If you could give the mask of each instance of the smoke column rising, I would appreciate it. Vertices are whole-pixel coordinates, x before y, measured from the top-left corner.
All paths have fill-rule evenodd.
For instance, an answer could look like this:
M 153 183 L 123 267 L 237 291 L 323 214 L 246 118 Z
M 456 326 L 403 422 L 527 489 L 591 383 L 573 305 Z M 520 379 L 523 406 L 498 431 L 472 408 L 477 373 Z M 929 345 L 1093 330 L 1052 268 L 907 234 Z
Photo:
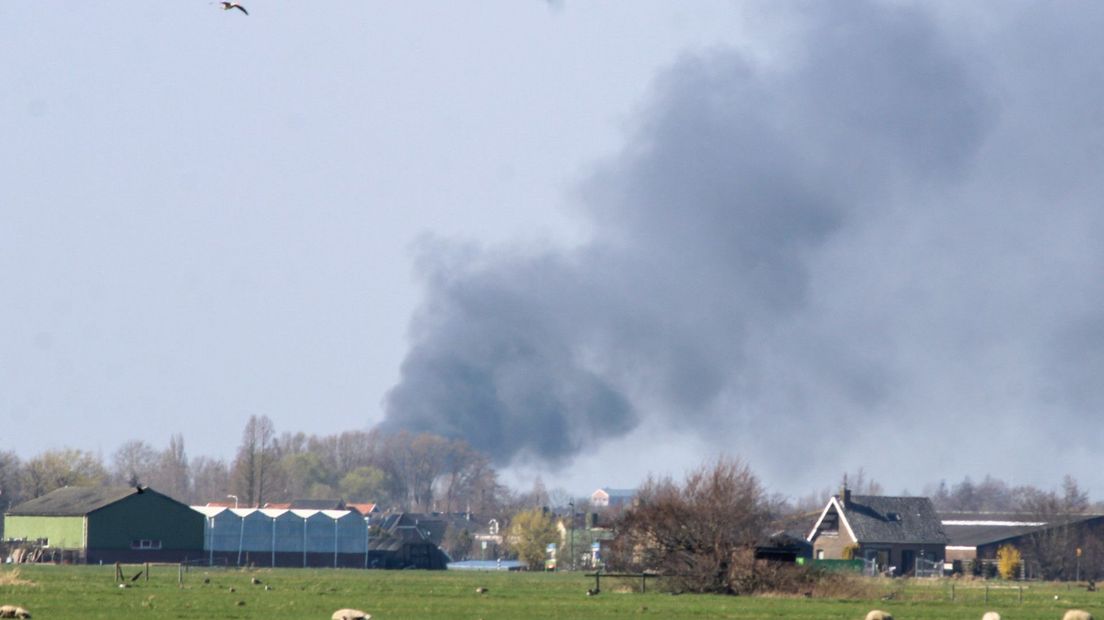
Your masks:
M 996 18 L 919 6 L 856 3 L 806 4 L 784 58 L 769 63 L 726 49 L 684 56 L 660 77 L 622 152 L 593 172 L 578 193 L 593 235 L 582 248 L 477 248 L 433 239 L 422 243 L 419 266 L 427 301 L 414 320 L 400 383 L 385 397 L 386 426 L 463 437 L 504 464 L 526 459 L 563 465 L 580 452 L 651 419 L 746 455 L 775 478 L 807 476 L 777 445 L 801 446 L 809 460 L 842 469 L 876 460 L 878 476 L 923 482 L 986 466 L 968 438 L 980 434 L 1013 450 L 1064 450 L 1071 468 L 1087 459 L 1088 441 L 1043 423 L 1077 424 L 1104 404 L 1104 313 L 1099 238 L 1102 153 L 1100 9 L 1086 5 L 1056 8 L 1020 5 Z M 875 455 L 908 453 L 910 462 Z

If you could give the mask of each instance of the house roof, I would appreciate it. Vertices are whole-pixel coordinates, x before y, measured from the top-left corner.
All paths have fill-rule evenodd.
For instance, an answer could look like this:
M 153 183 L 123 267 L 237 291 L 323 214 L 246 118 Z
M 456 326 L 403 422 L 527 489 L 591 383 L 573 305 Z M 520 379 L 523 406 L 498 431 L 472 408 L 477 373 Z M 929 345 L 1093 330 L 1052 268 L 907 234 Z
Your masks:
M 47 494 L 12 507 L 6 514 L 13 516 L 83 516 L 135 494 L 146 492 L 144 488 L 128 486 L 124 487 L 63 487 Z
M 974 547 L 1003 541 L 1046 529 L 1048 525 L 1046 517 L 1035 514 L 983 512 L 948 512 L 939 514 L 944 529 L 949 539 L 949 545 L 959 547 Z M 1062 524 L 1074 524 L 1092 520 L 1104 520 L 1104 515 L 1086 514 L 1060 516 Z
M 366 516 L 373 513 L 378 513 L 379 509 L 376 503 L 346 503 L 346 509 L 355 510 Z
M 904 497 L 852 495 L 846 503 L 835 497 L 831 498 L 809 536 L 811 540 L 825 515 L 834 510 L 841 515 L 841 520 L 859 544 L 871 543 L 948 544 L 948 538 L 930 500 L 925 497 Z

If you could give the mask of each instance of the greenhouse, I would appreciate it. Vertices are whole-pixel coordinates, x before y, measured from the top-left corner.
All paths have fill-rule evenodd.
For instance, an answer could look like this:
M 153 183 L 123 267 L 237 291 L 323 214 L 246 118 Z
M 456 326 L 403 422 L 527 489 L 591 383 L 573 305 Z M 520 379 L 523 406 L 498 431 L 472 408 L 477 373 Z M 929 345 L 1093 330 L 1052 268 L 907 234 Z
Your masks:
M 320 567 L 367 567 L 372 565 L 372 553 L 369 546 L 371 519 L 353 510 L 247 509 L 199 506 L 194 508 L 205 516 L 204 545 L 209 564 Z

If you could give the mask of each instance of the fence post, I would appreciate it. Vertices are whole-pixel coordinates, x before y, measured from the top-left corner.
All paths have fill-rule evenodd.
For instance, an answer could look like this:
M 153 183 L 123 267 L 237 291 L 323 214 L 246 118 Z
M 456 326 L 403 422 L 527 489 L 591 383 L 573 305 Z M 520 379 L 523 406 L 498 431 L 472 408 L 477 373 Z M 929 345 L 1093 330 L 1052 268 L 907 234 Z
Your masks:
M 641 593 L 646 593 L 646 580 L 647 576 L 646 573 L 641 572 L 641 576 L 642 580 L 642 584 Z
M 183 588 L 183 584 L 184 566 L 186 566 L 182 563 L 178 565 L 178 588 Z
M 989 601 L 989 587 L 988 582 L 985 586 L 985 602 L 988 603 Z
M 955 583 L 953 581 L 951 584 L 951 600 L 953 603 L 956 599 Z
M 1018 588 L 1019 592 L 1019 603 L 1023 604 L 1023 587 L 1021 584 Z
M 145 562 L 145 581 L 148 582 L 149 580 L 149 576 L 150 566 L 149 562 Z

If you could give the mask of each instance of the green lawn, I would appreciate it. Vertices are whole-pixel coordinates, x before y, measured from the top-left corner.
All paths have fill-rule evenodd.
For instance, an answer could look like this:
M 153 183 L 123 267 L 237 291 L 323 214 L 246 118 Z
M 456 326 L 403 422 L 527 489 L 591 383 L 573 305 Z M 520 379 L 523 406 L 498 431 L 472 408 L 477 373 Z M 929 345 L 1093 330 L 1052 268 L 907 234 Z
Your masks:
M 629 592 L 629 582 L 603 579 L 601 595 L 589 597 L 584 593 L 594 582 L 580 574 L 264 569 L 254 571 L 192 568 L 180 589 L 176 567 L 154 567 L 150 581 L 141 579 L 125 590 L 115 586 L 113 567 L 21 566 L 19 576 L 35 585 L 0 585 L 1 604 L 17 604 L 30 610 L 36 618 L 128 619 L 132 618 L 327 619 L 336 608 L 351 607 L 366 610 L 379 620 L 447 619 L 522 620 L 585 618 L 684 618 L 861 620 L 868 610 L 876 607 L 893 612 L 897 619 L 979 619 L 985 610 L 998 610 L 1006 620 L 1058 620 L 1068 607 L 1086 608 L 1104 619 L 1104 595 L 1056 584 L 1027 584 L 1021 602 L 1017 588 L 991 589 L 988 605 L 982 583 L 955 585 L 955 601 L 950 601 L 950 582 L 881 581 L 879 592 L 896 594 L 894 600 L 880 601 L 758 597 L 732 597 Z M 11 574 L 11 567 L 0 568 L 0 584 Z M 249 583 L 254 576 L 273 589 Z M 486 595 L 474 593 L 479 585 L 490 589 Z M 124 569 L 129 576 L 140 570 L 129 566 Z

